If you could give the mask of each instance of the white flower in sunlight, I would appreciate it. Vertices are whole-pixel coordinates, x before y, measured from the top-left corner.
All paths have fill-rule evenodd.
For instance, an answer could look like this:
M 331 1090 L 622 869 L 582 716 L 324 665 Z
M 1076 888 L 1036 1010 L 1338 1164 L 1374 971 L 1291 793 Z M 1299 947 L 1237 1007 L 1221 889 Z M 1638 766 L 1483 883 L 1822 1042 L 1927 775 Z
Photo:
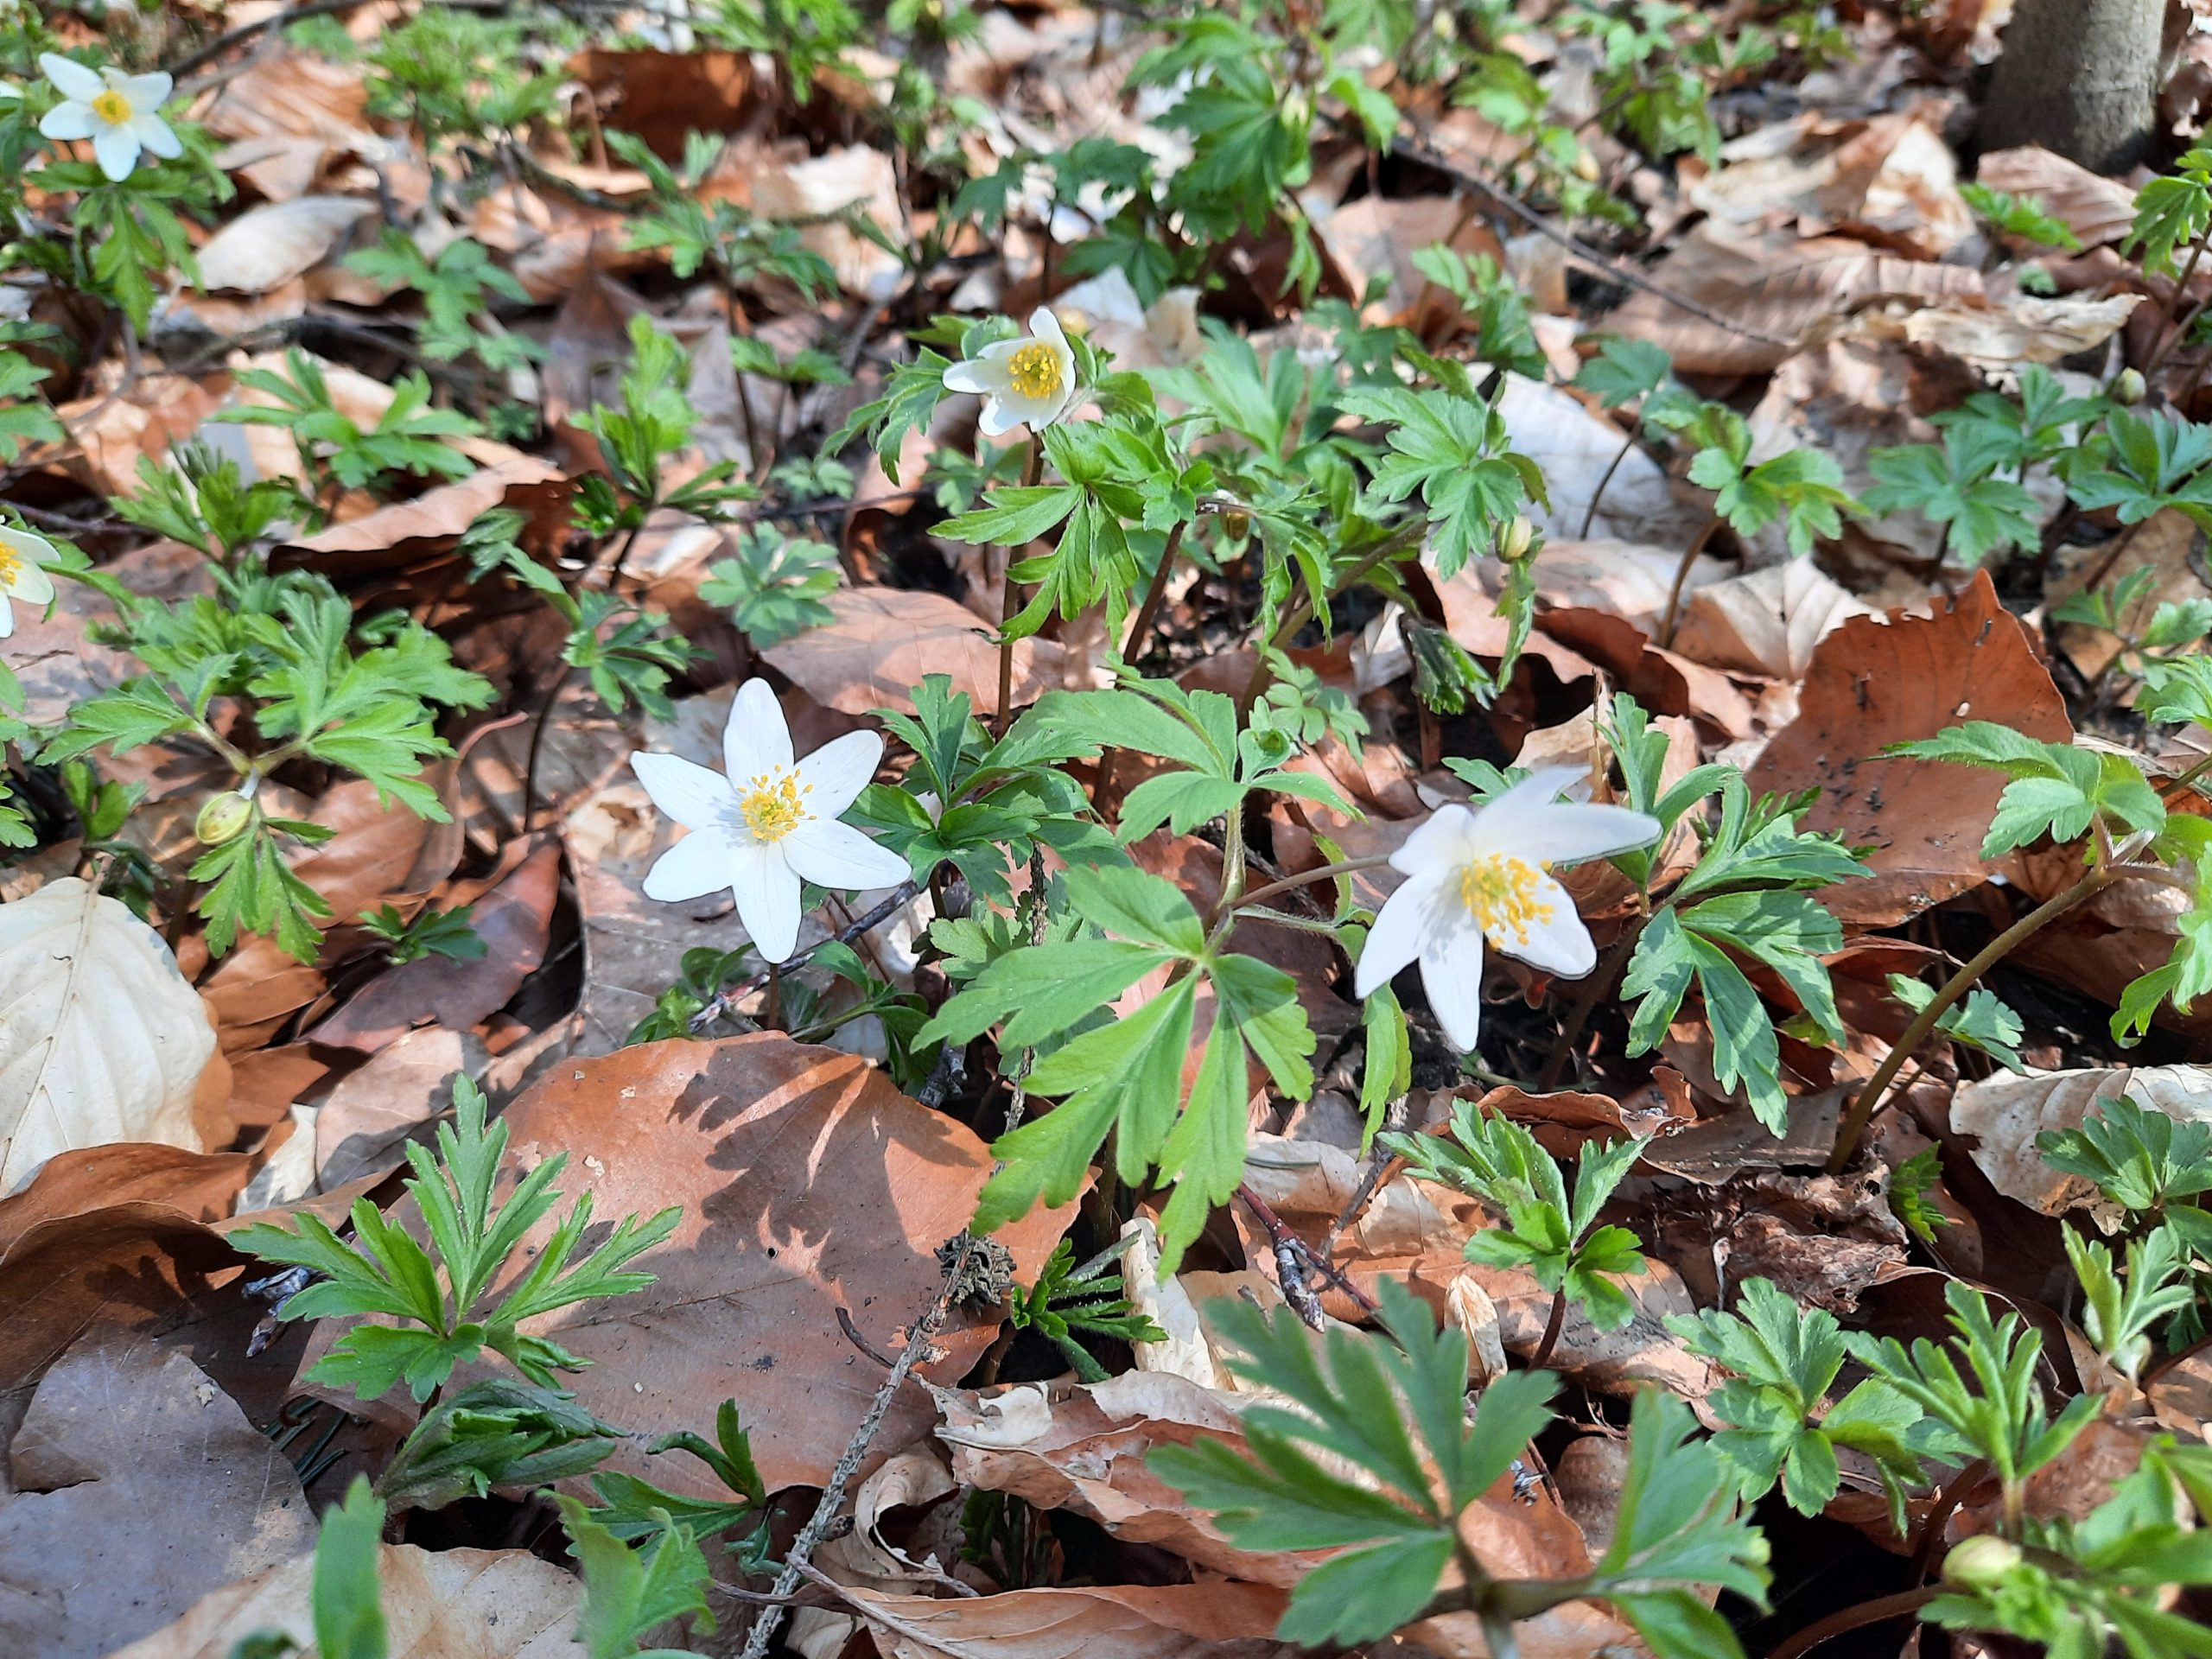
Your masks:
M 1064 416 L 1077 391 L 1075 357 L 1052 310 L 1040 307 L 1031 315 L 1030 336 L 999 341 L 983 348 L 974 359 L 953 365 L 944 372 L 943 384 L 949 391 L 981 393 L 986 399 L 978 426 L 984 435 L 996 437 L 1024 424 L 1039 431 Z
M 41 566 L 56 553 L 52 544 L 42 537 L 0 525 L 0 639 L 13 635 L 15 623 L 12 602 L 19 599 L 32 606 L 44 606 L 52 600 L 55 592 L 51 578 Z
M 94 69 L 54 53 L 41 54 L 40 63 L 48 80 L 63 94 L 64 100 L 48 113 L 40 123 L 41 134 L 55 140 L 90 139 L 101 171 L 110 181 L 122 181 L 134 170 L 142 149 L 161 158 L 174 159 L 182 155 L 181 143 L 157 111 L 170 96 L 174 77 L 163 72 L 129 77 L 111 67 Z
M 741 923 L 763 957 L 772 964 L 787 960 L 796 949 L 803 879 L 837 890 L 887 887 L 908 879 L 908 862 L 839 819 L 871 779 L 882 754 L 883 739 L 873 732 L 849 733 L 795 763 L 788 725 L 767 683 L 755 677 L 739 689 L 723 738 L 727 776 L 672 754 L 634 753 L 630 763 L 658 809 L 691 831 L 656 861 L 642 885 L 647 897 L 669 903 L 692 899 L 725 887 L 731 889 Z
M 1408 879 L 1386 899 L 1360 957 L 1356 992 L 1363 998 L 1418 959 L 1427 996 L 1448 1038 L 1464 1052 L 1474 1049 L 1479 1027 L 1485 944 L 1554 976 L 1580 978 L 1595 966 L 1595 950 L 1573 900 L 1548 874 L 1552 868 L 1648 844 L 1661 833 L 1656 820 L 1619 806 L 1558 802 L 1559 791 L 1585 773 L 1578 767 L 1542 768 L 1478 810 L 1447 804 L 1417 828 L 1389 861 Z

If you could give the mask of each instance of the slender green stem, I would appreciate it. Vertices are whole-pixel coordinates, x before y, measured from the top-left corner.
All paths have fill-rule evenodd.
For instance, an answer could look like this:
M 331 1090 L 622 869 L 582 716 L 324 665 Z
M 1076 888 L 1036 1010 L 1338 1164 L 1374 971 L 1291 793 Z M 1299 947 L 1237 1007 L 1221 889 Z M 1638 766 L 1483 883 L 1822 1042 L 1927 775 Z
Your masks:
M 2135 866 L 2101 865 L 2017 921 L 1993 939 L 1947 981 L 1914 1019 L 1855 1098 L 1841 1124 L 1826 1168 L 1831 1173 L 1841 1173 L 1849 1161 L 1888 1088 L 1905 1064 L 1935 1031 L 1943 1014 L 1957 1003 L 1983 975 L 2046 925 L 2124 877 L 2141 873 Z
M 2205 251 L 2208 240 L 2212 238 L 2212 224 L 2194 242 L 2190 256 L 2177 282 L 2162 307 L 2158 326 L 2153 334 L 2155 349 L 2143 372 L 2146 385 L 2186 333 L 2187 321 L 2169 336 L 2166 333 L 2188 291 L 2189 286 Z M 2202 306 L 2190 308 L 2190 321 L 2201 309 Z
M 1636 445 L 1635 436 L 1632 430 L 1598 482 L 1592 493 L 1577 539 L 1587 540 L 1599 502 L 1611 481 Z
M 1010 632 L 1011 623 L 1020 609 L 1018 586 L 1011 574 L 1016 550 L 1011 544 L 1005 546 L 1006 567 L 1002 580 L 1001 631 L 999 644 L 997 698 L 992 725 L 993 738 L 1002 738 L 1010 723 L 1013 686 L 1013 660 L 1014 639 Z M 1032 429 L 1022 478 L 1023 487 L 1033 486 L 1040 476 L 1043 456 L 1041 435 Z
M 1597 1006 L 1618 980 L 1650 918 L 1643 915 L 1631 922 L 1585 985 L 1550 1051 L 1539 1084 L 1544 1090 L 1554 1089 L 1562 1078 L 1567 1061 Z
M 1387 866 L 1391 859 L 1389 855 L 1375 855 L 1342 861 L 1268 883 L 1243 895 L 1237 902 L 1239 906 L 1247 906 L 1259 903 L 1279 893 L 1338 876 Z
M 1270 677 L 1268 658 L 1274 652 L 1284 648 L 1315 613 L 1315 597 L 1309 592 L 1292 604 L 1266 643 L 1261 648 L 1252 673 L 1236 702 L 1237 723 L 1241 730 L 1260 694 L 1265 690 Z M 1329 597 L 1345 592 L 1378 566 L 1409 547 L 1418 546 L 1427 531 L 1427 520 L 1420 520 L 1391 534 L 1376 545 L 1343 579 L 1332 584 Z
M 537 797 L 537 780 L 542 749 L 551 716 L 574 668 L 566 666 L 553 684 L 537 715 L 526 760 L 519 830 L 525 834 L 532 828 Z
M 1538 1345 L 1530 1357 L 1529 1363 L 1531 1370 L 1542 1370 L 1552 1359 L 1562 1332 L 1568 1299 L 1564 1285 L 1554 1293 L 1546 1325 Z
M 1670 587 L 1657 641 L 1662 649 L 1671 648 L 1675 637 L 1681 600 L 1688 577 L 1698 556 L 1704 550 L 1723 521 L 1716 512 L 1684 551 Z
M 1865 1626 L 1908 1616 L 1943 1592 L 1943 1586 L 1929 1586 L 1867 1601 L 1831 1615 L 1801 1630 L 1772 1650 L 1770 1659 L 1796 1659 L 1834 1637 Z

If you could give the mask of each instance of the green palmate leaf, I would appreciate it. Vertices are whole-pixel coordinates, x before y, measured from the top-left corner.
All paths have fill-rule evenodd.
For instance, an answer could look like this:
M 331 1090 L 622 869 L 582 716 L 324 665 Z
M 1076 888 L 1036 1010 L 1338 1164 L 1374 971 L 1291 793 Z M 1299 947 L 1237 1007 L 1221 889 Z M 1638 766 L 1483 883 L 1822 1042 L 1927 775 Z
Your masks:
M 1426 1309 L 1393 1280 L 1379 1285 L 1385 1325 L 1397 1343 L 1338 1328 L 1317 1343 L 1287 1308 L 1270 1313 L 1227 1300 L 1211 1309 L 1217 1328 L 1239 1352 L 1228 1362 L 1236 1374 L 1285 1395 L 1300 1410 L 1256 1406 L 1243 1418 L 1249 1459 L 1212 1439 L 1155 1451 L 1150 1465 L 1196 1505 L 1216 1512 L 1220 1529 L 1242 1548 L 1265 1550 L 1349 1548 L 1299 1582 L 1278 1635 L 1309 1645 L 1376 1640 L 1419 1617 L 1433 1598 L 1452 1552 L 1455 1518 L 1502 1477 L 1547 1421 L 1554 1380 L 1547 1373 L 1510 1373 L 1491 1383 L 1470 1422 L 1462 1405 L 1467 1361 L 1465 1337 L 1455 1330 L 1439 1333 Z M 1358 1470 L 1359 1482 L 1325 1468 L 1316 1453 Z
M 691 1659 L 688 1649 L 639 1648 L 640 1640 L 657 1628 L 679 1618 L 690 1618 L 702 1632 L 715 1630 L 703 1591 L 710 1570 L 692 1534 L 663 1513 L 659 1529 L 639 1548 L 633 1548 L 598 1522 L 595 1513 L 573 1497 L 555 1495 L 585 1583 L 583 1615 L 576 1633 L 588 1659 Z
M 2011 194 L 1972 182 L 1961 186 L 1961 194 L 1971 208 L 2002 235 L 2068 251 L 2078 251 L 2082 244 L 2069 226 L 2046 211 L 2039 198 Z
M 2125 1276 L 2115 1272 L 2110 1251 L 2069 1227 L 2062 1236 L 2084 1296 L 2083 1328 L 2099 1353 L 2131 1382 L 2136 1381 L 2152 1348 L 2149 1332 L 2159 1322 L 2196 1303 L 2196 1287 L 2183 1278 L 2190 1250 L 2179 1231 L 2171 1225 L 2158 1228 L 2126 1245 Z
M 1867 462 L 1875 484 L 1863 497 L 1866 506 L 1878 512 L 1914 511 L 1945 529 L 1947 551 L 1972 564 L 1981 563 L 1989 555 L 2039 544 L 2040 510 L 2033 497 L 2018 483 L 1992 475 L 2005 454 L 1998 447 L 1979 442 L 1973 428 L 1953 427 L 1941 446 L 1928 444 L 1872 450 Z
M 2174 175 L 2149 181 L 2137 194 L 2133 223 L 2122 245 L 2125 251 L 2140 252 L 2146 272 L 2170 276 L 2176 274 L 2177 253 L 2202 237 L 2212 222 L 2212 149 L 2191 149 L 2176 162 Z
M 1918 1478 L 1919 1465 L 1902 1438 L 1920 1416 L 1917 1408 L 1881 1383 L 1864 1382 L 1831 1408 L 1825 1399 L 1847 1353 L 1839 1322 L 1824 1310 L 1802 1307 L 1764 1278 L 1744 1282 L 1736 1314 L 1710 1309 L 1694 1317 L 1670 1316 L 1667 1324 L 1695 1353 L 1711 1358 L 1735 1375 L 1711 1397 L 1713 1410 L 1730 1427 L 1715 1437 L 1714 1446 L 1740 1473 L 1745 1500 L 1756 1500 L 1779 1483 L 1790 1506 L 1808 1516 L 1820 1512 L 1834 1496 L 1840 1478 L 1834 1446 L 1850 1446 L 1874 1458 L 1900 1503 L 1904 1484 Z
M 2142 522 L 2163 508 L 2174 507 L 2203 527 L 2212 527 L 2212 426 L 2188 422 L 2170 415 L 2140 415 L 2116 408 L 2108 414 L 2101 431 L 2071 458 L 2063 470 L 2073 500 L 2088 510 L 2113 509 L 2124 525 Z
M 1933 1244 L 1936 1230 L 1953 1223 L 1953 1218 L 1927 1201 L 1927 1194 L 1937 1187 L 1942 1180 L 1941 1147 L 1929 1145 L 1897 1166 L 1891 1173 L 1889 1199 L 1892 1211 L 1916 1237 Z
M 837 550 L 816 540 L 785 537 L 766 524 L 747 525 L 734 544 L 738 557 L 713 564 L 699 594 L 706 603 L 730 607 L 735 625 L 758 649 L 766 649 L 833 620 L 834 613 L 822 601 L 838 588 L 839 576 Z
M 1512 450 L 1503 416 L 1494 404 L 1447 391 L 1387 388 L 1357 388 L 1340 397 L 1341 405 L 1351 414 L 1387 425 L 1389 452 L 1375 474 L 1372 489 L 1382 502 L 1400 502 L 1418 492 L 1432 520 L 1432 543 L 1440 574 L 1448 578 L 1477 553 L 1486 550 L 1526 502 L 1549 503 L 1541 473 L 1533 461 Z
M 2052 1168 L 2091 1180 L 2107 1200 L 2139 1213 L 2158 1211 L 2173 1201 L 2212 1190 L 2212 1124 L 2198 1119 L 2177 1119 L 2126 1098 L 2102 1098 L 2078 1129 L 2044 1131 L 2037 1135 L 2037 1150 Z
M 1694 459 L 1688 473 L 1691 481 L 1715 493 L 1714 510 L 1738 535 L 1750 536 L 1780 520 L 1792 551 L 1801 556 L 1809 554 L 1815 538 L 1834 538 L 1840 534 L 1842 514 L 1863 511 L 1845 489 L 1841 468 L 1832 457 L 1814 450 L 1795 449 L 1755 466 L 1748 465 L 1748 443 L 1742 453 L 1719 448 L 1703 448 Z
M 620 1432 L 598 1421 L 565 1394 L 511 1380 L 489 1378 L 442 1400 L 415 1426 L 378 1479 L 376 1491 L 393 1508 L 436 1510 L 466 1497 L 486 1496 L 493 1487 L 529 1488 L 582 1474 L 610 1453 Z
M 900 484 L 899 454 L 908 433 L 926 429 L 938 403 L 946 394 L 943 384 L 944 374 L 951 365 L 951 360 L 938 352 L 923 346 L 913 359 L 893 369 L 885 397 L 856 407 L 841 429 L 823 441 L 824 451 L 836 454 L 863 433 L 893 484 Z
M 1963 1001 L 1952 1006 L 1937 1020 L 1936 1033 L 1992 1056 L 2012 1071 L 2023 1072 L 2027 1069 L 2017 1048 L 2024 1032 L 2019 1017 L 1992 993 L 1976 987 Z M 1927 1007 L 1936 994 L 1933 987 L 1904 975 L 1891 975 L 1887 982 L 1892 995 L 1916 1014 Z
M 1609 408 L 1618 408 L 1656 393 L 1669 383 L 1673 368 L 1672 359 L 1664 349 L 1647 340 L 1603 334 L 1596 339 L 1597 353 L 1584 361 L 1575 376 L 1574 385 L 1598 397 Z
M 1034 1046 L 1045 1051 L 1027 1081 L 1032 1092 L 1064 1097 L 1057 1109 L 1000 1139 L 993 1149 L 1003 1166 L 985 1185 L 972 1227 L 988 1233 L 1042 1202 L 1065 1204 L 1082 1187 L 1092 1157 L 1111 1131 L 1121 1178 L 1134 1184 L 1154 1170 L 1177 1182 L 1161 1222 L 1163 1259 L 1172 1262 L 1198 1230 L 1208 1206 L 1228 1198 L 1242 1178 L 1245 1145 L 1246 1064 L 1256 1059 L 1286 1096 L 1301 1100 L 1311 1091 L 1313 1037 L 1289 976 L 1254 959 L 1217 951 L 1188 900 L 1173 884 L 1130 867 L 1075 868 L 1065 877 L 1073 913 L 1116 937 L 1025 945 L 992 961 L 918 1033 L 916 1042 L 967 1041 L 997 1024 L 1001 1053 Z M 1216 1022 L 1185 1100 L 1181 1077 L 1192 1037 L 1195 994 L 1203 980 L 1213 991 Z M 1126 1018 L 1114 1018 L 1106 1007 L 1146 974 L 1172 967 L 1170 984 Z
M 2060 843 L 2081 838 L 2099 821 L 2120 836 L 2163 828 L 2167 815 L 2158 792 L 2125 755 L 2035 741 L 2010 728 L 1974 720 L 1948 728 L 1929 739 L 1895 746 L 1887 752 L 2003 770 L 2012 780 L 2004 790 L 1980 852 L 1985 858 L 1995 857 L 2047 836 Z

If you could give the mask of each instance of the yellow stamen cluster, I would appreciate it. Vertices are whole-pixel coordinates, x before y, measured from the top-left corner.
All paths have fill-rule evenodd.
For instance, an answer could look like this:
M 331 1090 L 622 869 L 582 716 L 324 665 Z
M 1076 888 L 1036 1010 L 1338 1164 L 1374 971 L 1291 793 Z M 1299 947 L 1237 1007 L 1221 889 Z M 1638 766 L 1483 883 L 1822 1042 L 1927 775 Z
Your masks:
M 1059 359 L 1049 346 L 1033 340 L 1012 353 L 1007 361 L 1007 376 L 1014 390 L 1027 398 L 1041 399 L 1057 395 L 1064 384 Z
M 814 816 L 804 798 L 812 791 L 812 785 L 801 784 L 795 772 L 764 773 L 753 778 L 740 797 L 740 809 L 747 827 L 757 840 L 772 842 L 781 840 L 800 824 Z
M 24 569 L 28 562 L 23 556 L 4 541 L 0 539 L 0 588 L 10 587 Z
M 1540 881 L 1549 865 L 1533 865 L 1522 859 L 1501 854 L 1491 854 L 1471 860 L 1461 869 L 1460 884 L 1463 900 L 1493 946 L 1528 944 L 1531 922 L 1548 923 L 1554 916 L 1556 906 L 1536 899 Z
M 119 91 L 111 88 L 98 94 L 91 101 L 90 106 L 95 116 L 103 122 L 111 125 L 122 124 L 132 119 L 133 111 L 129 99 Z

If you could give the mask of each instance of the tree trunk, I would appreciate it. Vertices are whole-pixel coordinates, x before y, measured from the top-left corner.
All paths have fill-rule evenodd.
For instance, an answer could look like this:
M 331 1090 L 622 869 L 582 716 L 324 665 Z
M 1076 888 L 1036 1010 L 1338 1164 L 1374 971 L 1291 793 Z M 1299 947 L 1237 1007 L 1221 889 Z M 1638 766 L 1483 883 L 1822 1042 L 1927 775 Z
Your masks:
M 2141 160 L 2150 146 L 2165 0 L 2018 0 L 1981 115 L 1978 138 L 1984 151 L 2038 143 L 2101 174 L 2113 174 Z

